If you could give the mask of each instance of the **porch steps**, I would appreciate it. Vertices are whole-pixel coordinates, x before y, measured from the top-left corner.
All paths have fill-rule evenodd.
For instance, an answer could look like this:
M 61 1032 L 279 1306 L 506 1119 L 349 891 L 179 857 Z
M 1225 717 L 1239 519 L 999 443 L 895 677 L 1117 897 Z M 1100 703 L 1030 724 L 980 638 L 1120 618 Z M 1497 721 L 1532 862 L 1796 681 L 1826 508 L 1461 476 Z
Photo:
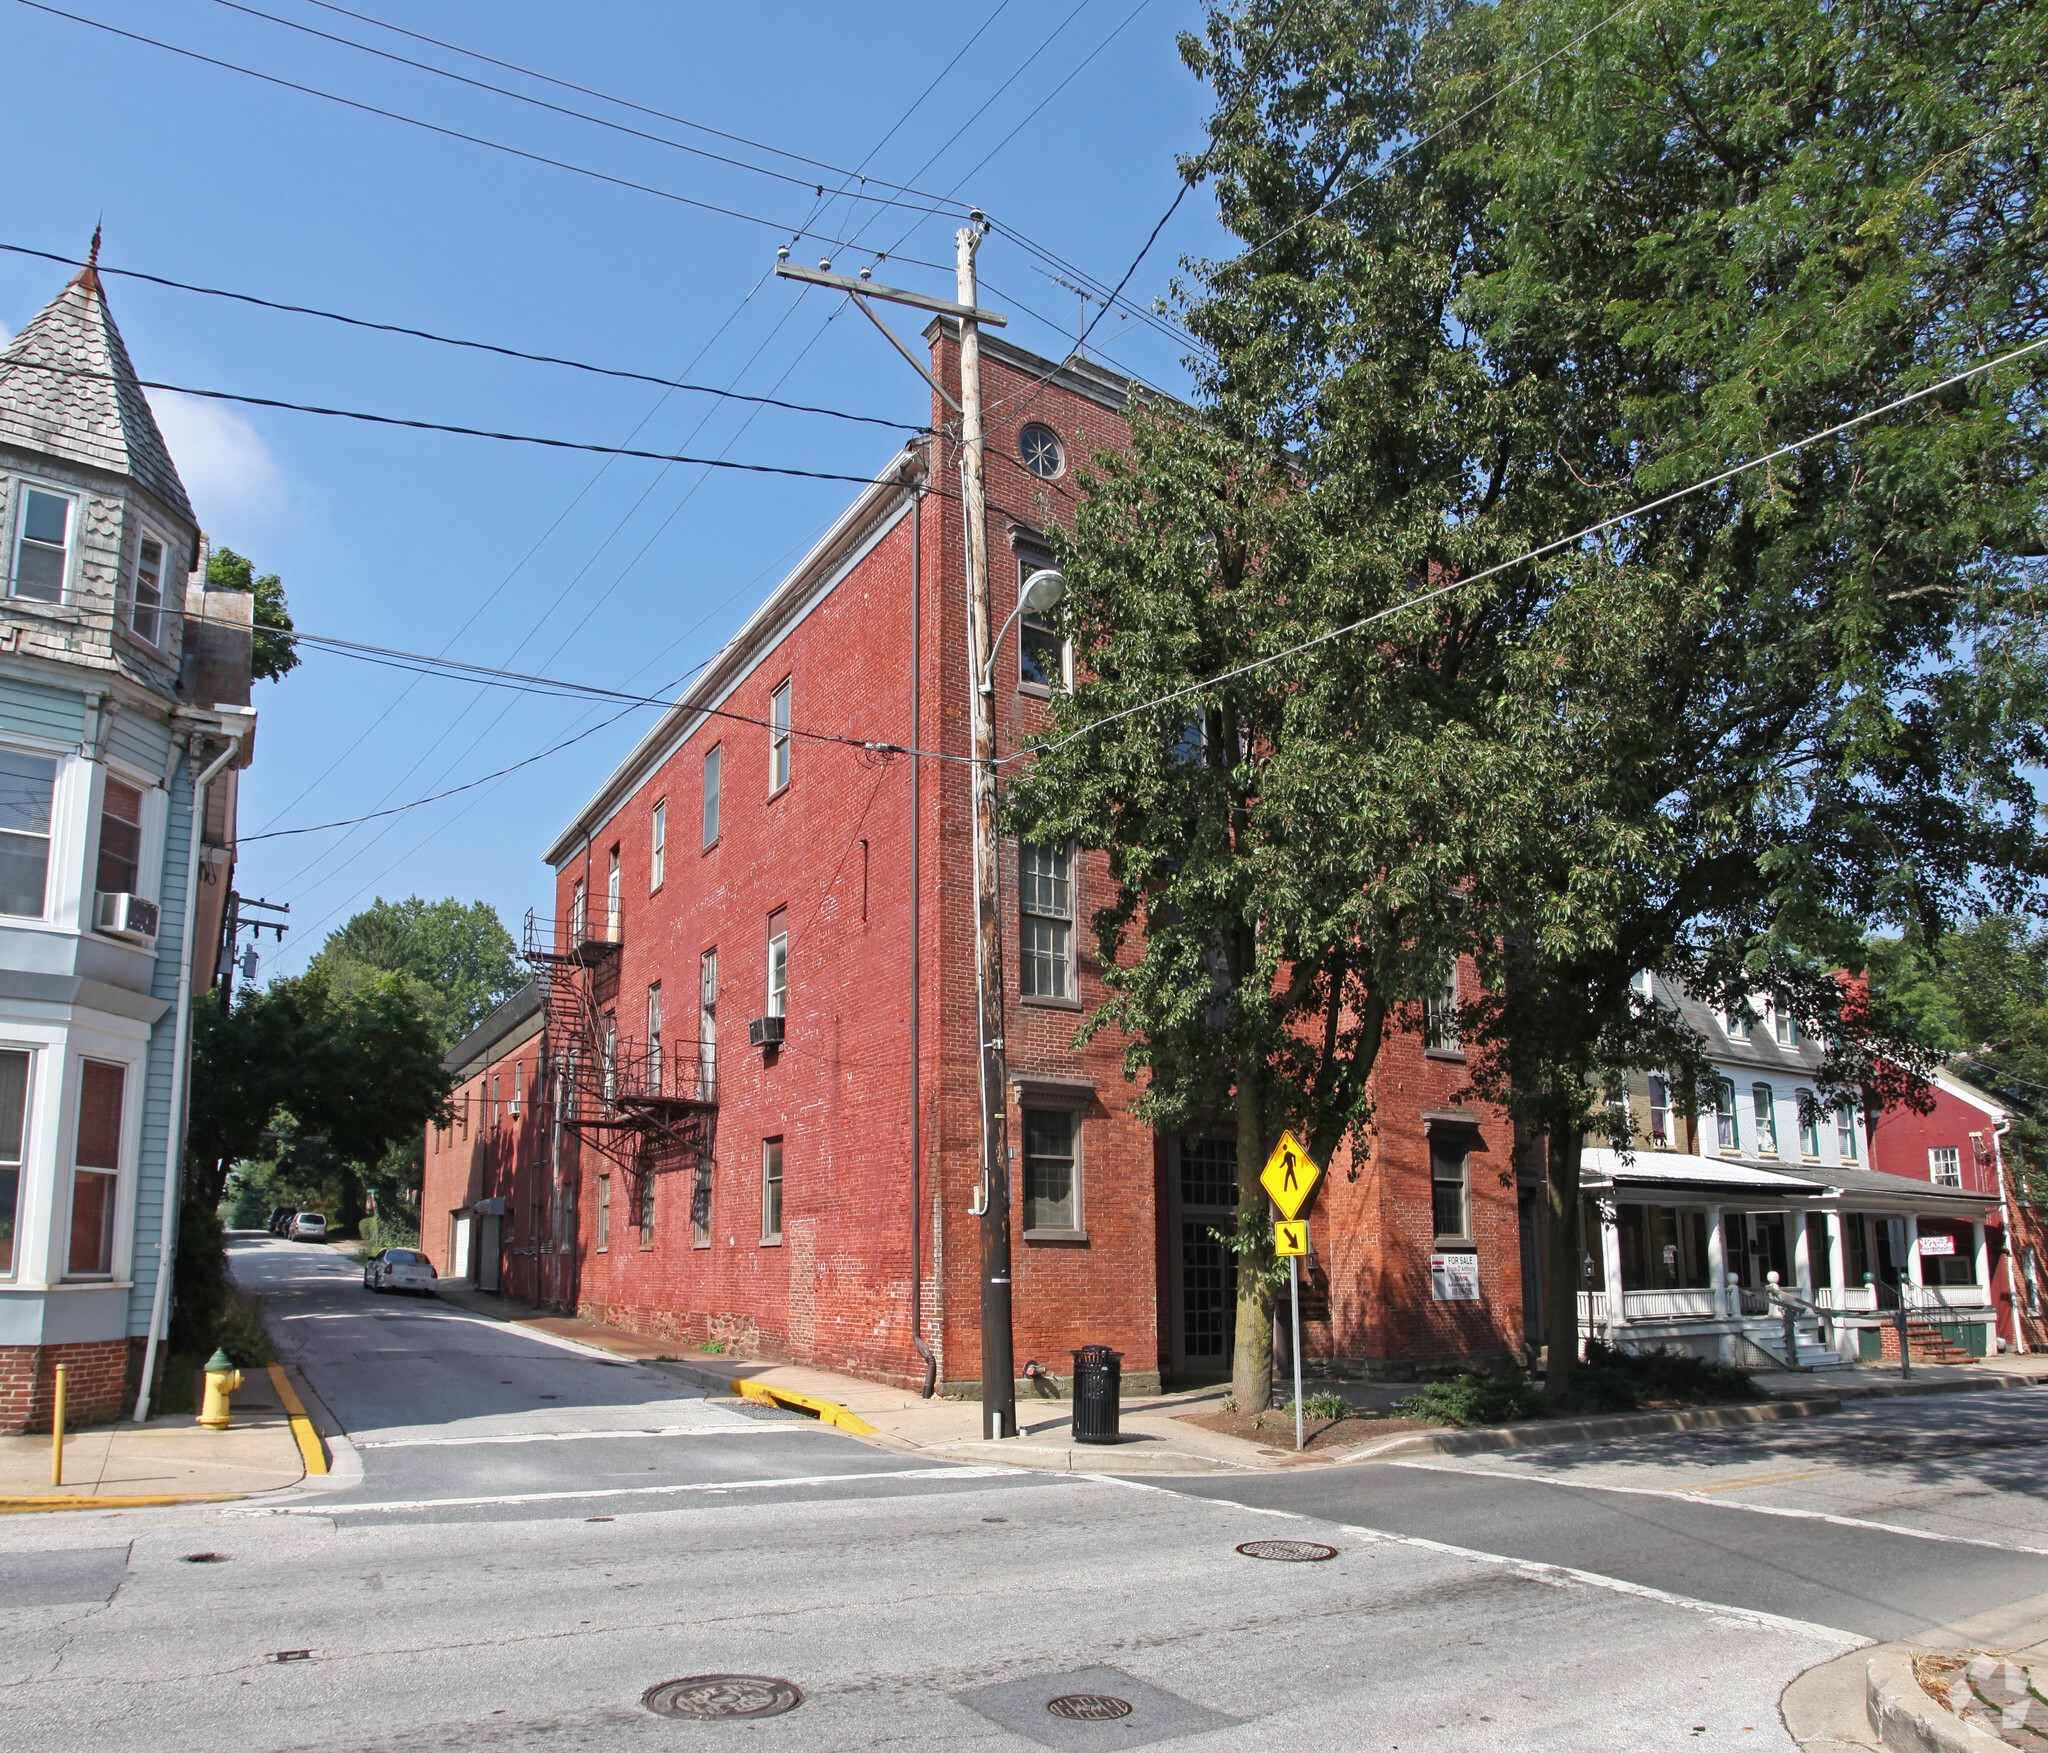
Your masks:
M 1956 1345 L 1946 1335 L 1937 1332 L 1926 1333 L 1909 1330 L 1909 1341 L 1913 1362 L 1946 1366 L 1974 1364 L 1981 1360 Z
M 1753 1324 L 1745 1334 L 1750 1343 L 1787 1366 L 1810 1371 L 1829 1371 L 1847 1367 L 1836 1350 L 1821 1343 L 1818 1329 L 1795 1329 L 1795 1355 L 1788 1363 L 1784 1356 L 1782 1326 L 1775 1326 L 1769 1334 L 1759 1332 Z

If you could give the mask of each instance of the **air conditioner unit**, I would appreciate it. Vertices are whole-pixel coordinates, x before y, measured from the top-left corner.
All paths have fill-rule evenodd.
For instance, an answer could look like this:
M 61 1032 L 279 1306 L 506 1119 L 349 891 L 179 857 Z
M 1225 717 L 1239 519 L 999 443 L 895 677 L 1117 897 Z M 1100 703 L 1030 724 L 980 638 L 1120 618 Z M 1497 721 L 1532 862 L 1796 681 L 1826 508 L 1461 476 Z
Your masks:
M 770 1047 L 782 1045 L 785 1035 L 785 1018 L 781 1016 L 769 1016 L 751 1020 L 748 1026 L 750 1047 Z
M 95 928 L 98 932 L 139 941 L 153 940 L 158 933 L 159 911 L 157 904 L 129 893 L 96 891 Z

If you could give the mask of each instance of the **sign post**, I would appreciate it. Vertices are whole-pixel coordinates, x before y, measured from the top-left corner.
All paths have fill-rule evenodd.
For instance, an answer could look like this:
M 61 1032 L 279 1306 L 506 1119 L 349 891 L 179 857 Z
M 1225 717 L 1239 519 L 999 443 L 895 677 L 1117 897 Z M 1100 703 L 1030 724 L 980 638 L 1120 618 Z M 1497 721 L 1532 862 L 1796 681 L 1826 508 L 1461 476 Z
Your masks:
M 1295 1432 L 1297 1453 L 1305 1447 L 1304 1428 L 1299 1280 L 1300 1259 L 1308 1253 L 1308 1224 L 1298 1216 L 1313 1194 L 1323 1173 L 1288 1130 L 1282 1134 L 1259 1179 L 1280 1214 L 1274 1225 L 1275 1251 L 1289 1261 Z

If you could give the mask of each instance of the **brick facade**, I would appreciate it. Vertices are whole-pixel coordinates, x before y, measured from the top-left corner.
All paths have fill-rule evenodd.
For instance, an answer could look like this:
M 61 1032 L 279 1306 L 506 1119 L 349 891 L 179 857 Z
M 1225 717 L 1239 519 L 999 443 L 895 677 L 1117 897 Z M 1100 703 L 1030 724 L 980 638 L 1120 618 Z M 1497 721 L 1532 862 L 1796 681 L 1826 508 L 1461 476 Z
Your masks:
M 480 1106 L 511 1057 L 466 1066 L 456 1107 L 481 1130 L 429 1136 L 422 1236 L 439 1269 L 450 1270 L 446 1214 L 503 1196 L 506 1291 L 689 1345 L 710 1343 L 910 1384 L 924 1380 L 923 1339 L 941 1392 L 978 1394 L 980 1126 L 971 844 L 966 592 L 956 453 L 944 438 L 905 453 L 791 575 L 554 844 L 556 941 L 574 916 L 605 917 L 615 859 L 620 901 L 598 1000 L 622 1040 L 641 1040 L 657 983 L 666 1055 L 694 1055 L 704 958 L 715 953 L 716 1139 L 706 1208 L 686 1162 L 641 1177 L 570 1133 L 557 1149 L 537 1106 L 518 1118 Z M 1077 1046 L 1076 1029 L 1107 996 L 1087 919 L 1111 898 L 1105 859 L 1073 861 L 1072 1000 L 1021 996 L 1018 850 L 1003 847 L 1008 1115 L 1013 1156 L 1015 1355 L 1066 1379 L 1073 1346 L 1104 1342 L 1122 1352 L 1125 1383 L 1142 1392 L 1169 1368 L 1183 1236 L 1168 1233 L 1173 1147 L 1137 1118 L 1114 1032 Z M 1464 1067 L 1397 1033 L 1381 1069 L 1379 1130 L 1366 1162 L 1335 1164 L 1316 1219 L 1329 1315 L 1309 1330 L 1308 1351 L 1406 1371 L 1505 1355 L 1519 1345 L 1521 1293 L 1509 1129 L 1492 1109 L 1476 1113 L 1470 1247 L 1480 1254 L 1480 1303 L 1431 1301 L 1430 1128 L 1455 1124 Z M 1052 523 L 1071 518 L 1073 463 L 1126 442 L 1126 384 L 1085 364 L 1061 366 L 984 342 L 994 615 L 1006 617 Z M 1034 1231 L 1025 1211 L 1027 1111 L 1074 1137 L 1076 1208 Z M 994 699 L 999 753 L 1030 743 L 1047 719 L 1046 691 L 1021 679 L 1018 631 L 997 652 Z M 767 1014 L 771 929 L 787 937 L 787 1007 L 781 1047 L 749 1048 L 748 1023 Z M 1019 460 L 1022 426 L 1052 426 L 1070 462 L 1054 480 L 1036 479 Z M 793 732 L 787 784 L 772 783 L 774 701 L 786 684 Z M 938 381 L 957 384 L 958 343 L 943 321 L 929 329 Z M 772 1234 L 763 1177 L 770 1144 L 780 1144 L 782 1219 Z M 706 754 L 718 750 L 718 832 L 704 844 Z M 530 1095 L 540 1042 L 522 1046 Z M 913 1246 L 921 1317 L 912 1329 Z M 656 809 L 665 837 L 656 881 Z
M 67 1428 L 109 1423 L 122 1417 L 134 1385 L 130 1377 L 140 1362 L 140 1342 L 123 1339 L 0 1347 L 0 1435 L 48 1434 L 52 1423 L 56 1367 L 66 1367 Z

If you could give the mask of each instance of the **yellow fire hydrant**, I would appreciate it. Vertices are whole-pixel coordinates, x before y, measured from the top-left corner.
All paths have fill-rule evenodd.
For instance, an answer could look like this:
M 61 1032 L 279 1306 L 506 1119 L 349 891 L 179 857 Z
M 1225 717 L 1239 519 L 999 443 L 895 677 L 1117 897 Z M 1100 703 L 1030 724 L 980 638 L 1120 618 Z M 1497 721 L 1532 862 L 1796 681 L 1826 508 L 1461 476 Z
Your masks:
M 242 1385 L 243 1376 L 223 1350 L 217 1350 L 205 1367 L 206 1382 L 203 1407 L 198 1423 L 208 1428 L 227 1429 L 231 1423 L 229 1396 Z

